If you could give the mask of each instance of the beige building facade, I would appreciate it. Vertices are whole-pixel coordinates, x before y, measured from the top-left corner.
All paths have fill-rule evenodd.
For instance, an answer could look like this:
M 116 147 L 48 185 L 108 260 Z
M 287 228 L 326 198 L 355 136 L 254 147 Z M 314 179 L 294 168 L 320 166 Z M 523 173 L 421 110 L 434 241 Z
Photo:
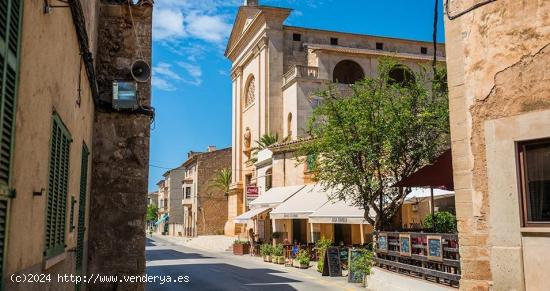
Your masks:
M 428 65 L 433 57 L 432 44 L 425 42 L 379 37 L 288 26 L 283 23 L 291 13 L 290 9 L 258 5 L 257 1 L 245 1 L 244 5 L 240 7 L 227 46 L 225 55 L 232 63 L 232 139 L 233 151 L 232 158 L 233 182 L 229 196 L 228 219 L 225 229 L 225 234 L 236 235 L 243 229 L 236 226 L 232 219 L 247 210 L 246 195 L 245 190 L 248 185 L 253 185 L 258 175 L 255 171 L 252 149 L 259 138 L 265 134 L 275 134 L 295 140 L 304 135 L 308 118 L 318 103 L 315 92 L 331 82 L 339 83 L 340 88 L 344 93 L 352 83 L 366 76 L 375 76 L 380 57 L 393 57 L 406 66 L 413 70 L 424 64 Z M 273 184 L 291 185 L 295 183 L 303 183 L 302 174 L 295 176 L 289 175 L 289 179 L 284 181 L 273 180 Z M 445 50 L 443 44 L 438 44 L 438 61 L 444 62 Z M 279 160 L 273 159 L 273 172 L 282 165 Z M 283 159 L 285 163 L 296 163 L 288 159 Z
M 550 189 L 548 185 L 550 178 L 550 81 L 548 70 L 550 63 L 550 1 L 476 1 L 450 0 L 446 8 L 445 23 L 446 30 L 448 75 L 453 162 L 462 274 L 460 290 L 548 290 L 547 264 L 550 260 Z

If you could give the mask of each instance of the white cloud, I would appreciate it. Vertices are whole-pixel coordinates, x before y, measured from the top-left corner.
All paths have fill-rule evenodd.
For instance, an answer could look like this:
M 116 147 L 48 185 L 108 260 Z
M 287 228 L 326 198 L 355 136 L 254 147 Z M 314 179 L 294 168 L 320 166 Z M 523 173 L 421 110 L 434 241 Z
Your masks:
M 162 63 L 160 63 L 153 67 L 153 74 L 156 75 L 162 76 L 164 78 L 168 78 L 174 80 L 182 80 L 182 78 L 175 72 L 171 69 L 171 65 L 170 64 L 161 62 Z
M 155 40 L 163 40 L 175 38 L 180 38 L 185 36 L 186 34 L 184 26 L 184 18 L 182 12 L 177 10 L 163 9 L 154 9 L 153 24 L 153 36 Z
M 152 79 L 152 87 L 163 91 L 174 91 L 177 89 L 173 85 L 164 79 L 160 77 L 156 76 L 153 76 Z
M 227 23 L 225 18 L 219 15 L 215 15 L 211 16 L 207 15 L 202 15 L 192 14 L 187 17 L 187 30 L 189 34 L 196 38 L 204 40 L 208 42 L 212 42 L 217 43 L 224 41 L 230 32 L 231 28 L 231 24 Z
M 200 66 L 198 65 L 185 62 L 178 62 L 178 65 L 182 67 L 189 75 L 192 79 L 193 80 L 183 80 L 186 82 L 197 86 L 201 84 L 202 84 L 202 70 Z

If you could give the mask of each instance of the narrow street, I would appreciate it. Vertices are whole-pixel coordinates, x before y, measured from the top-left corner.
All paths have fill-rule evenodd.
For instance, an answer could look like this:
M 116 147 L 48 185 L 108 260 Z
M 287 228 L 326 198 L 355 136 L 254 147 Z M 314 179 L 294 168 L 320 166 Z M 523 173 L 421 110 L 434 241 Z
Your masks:
M 356 290 L 355 286 L 345 282 L 345 278 L 324 278 L 317 274 L 311 275 L 302 270 L 267 263 L 248 257 L 241 257 L 220 253 L 211 253 L 185 247 L 156 238 L 152 239 L 148 238 L 146 246 L 146 271 L 148 276 L 159 276 L 163 278 L 170 276 L 173 280 L 179 276 L 188 276 L 188 283 L 159 283 L 147 283 L 146 290 L 267 290 Z

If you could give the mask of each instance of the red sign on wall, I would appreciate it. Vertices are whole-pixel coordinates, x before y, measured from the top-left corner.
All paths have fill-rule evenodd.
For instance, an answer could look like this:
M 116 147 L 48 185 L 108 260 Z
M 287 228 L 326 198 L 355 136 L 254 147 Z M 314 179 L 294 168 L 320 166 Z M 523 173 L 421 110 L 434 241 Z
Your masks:
M 248 185 L 250 186 L 246 186 L 246 195 L 248 200 L 252 200 L 257 198 L 259 193 L 259 189 L 258 187 L 253 185 Z

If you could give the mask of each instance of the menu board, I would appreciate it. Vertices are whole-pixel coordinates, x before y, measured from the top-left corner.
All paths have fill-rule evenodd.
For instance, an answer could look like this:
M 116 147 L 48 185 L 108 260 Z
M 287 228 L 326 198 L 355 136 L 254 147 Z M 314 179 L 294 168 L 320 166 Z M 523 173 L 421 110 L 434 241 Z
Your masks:
M 409 234 L 400 234 L 399 236 L 400 254 L 406 256 L 411 256 L 411 239 Z
M 342 276 L 342 272 L 341 265 L 339 248 L 337 247 L 328 247 L 325 253 L 324 260 L 324 264 L 323 271 L 322 275 L 325 276 L 335 277 Z
M 383 252 L 387 252 L 388 250 L 388 245 L 387 234 L 380 233 L 378 237 L 378 251 Z
M 442 243 L 442 239 L 441 236 L 428 236 L 427 239 L 427 252 L 428 256 L 427 256 L 429 260 L 442 261 L 443 261 Z
M 363 279 L 363 274 L 360 270 L 354 269 L 354 265 L 352 263 L 353 260 L 361 256 L 361 251 L 358 249 L 350 249 L 349 251 L 348 278 L 348 282 L 353 283 L 362 283 Z

